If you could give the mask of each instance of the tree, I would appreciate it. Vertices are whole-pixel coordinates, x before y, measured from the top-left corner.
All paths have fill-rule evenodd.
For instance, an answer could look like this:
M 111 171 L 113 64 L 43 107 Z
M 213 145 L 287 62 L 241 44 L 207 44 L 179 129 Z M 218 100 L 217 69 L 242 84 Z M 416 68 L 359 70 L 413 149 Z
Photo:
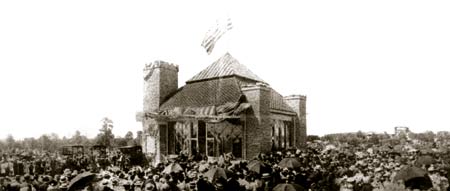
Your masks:
M 360 130 L 356 133 L 356 137 L 360 139 L 365 139 L 365 134 Z
M 142 140 L 142 136 L 143 132 L 141 131 L 137 131 L 137 135 L 135 141 L 137 145 L 141 145 Z
M 114 137 L 114 146 L 120 147 L 127 146 L 128 144 L 127 140 L 124 138 L 120 137 L 116 137 L 115 139 Z
M 77 130 L 73 136 L 72 137 L 70 141 L 72 144 L 82 144 L 82 137 L 80 131 Z
M 125 136 L 125 139 L 130 140 L 134 139 L 133 138 L 133 133 L 130 131 L 128 131 Z
M 113 126 L 113 121 L 110 119 L 106 117 L 102 119 L 102 126 L 100 130 L 99 129 L 100 133 L 97 136 L 96 141 L 97 139 L 97 144 L 100 144 L 105 146 L 109 148 L 110 147 L 112 146 L 112 143 L 114 139 L 114 136 L 112 132 Z
M 328 135 L 324 135 L 322 138 L 324 141 L 333 142 L 335 141 L 335 136 L 334 136 L 331 134 L 326 134 Z
M 415 139 L 419 140 L 423 142 L 431 143 L 434 142 L 435 134 L 431 131 L 427 131 L 423 133 L 416 133 L 412 134 L 413 139 Z
M 125 136 L 124 138 L 126 141 L 128 146 L 129 145 L 135 145 L 133 134 L 131 131 L 128 131 Z
M 51 141 L 49 136 L 45 134 L 43 135 L 41 135 L 38 139 L 38 141 L 40 145 L 40 149 L 42 150 L 46 150 L 48 151 L 52 149 L 51 146 Z
M 23 147 L 29 149 L 37 149 L 39 145 L 38 141 L 33 137 L 29 138 L 25 138 L 22 143 Z
M 446 131 L 439 131 L 438 133 L 437 131 L 436 137 L 439 142 L 441 142 L 441 144 L 445 144 L 449 139 L 450 141 L 450 132 Z
M 372 134 L 369 139 L 369 141 L 371 144 L 378 145 L 380 143 L 380 139 L 379 135 L 375 134 Z
M 307 137 L 307 141 L 310 142 L 312 142 L 316 140 L 320 140 L 320 137 L 316 135 L 308 135 Z
M 13 148 L 15 144 L 15 140 L 14 137 L 10 134 L 8 134 L 6 141 L 6 145 L 8 149 L 12 149 Z

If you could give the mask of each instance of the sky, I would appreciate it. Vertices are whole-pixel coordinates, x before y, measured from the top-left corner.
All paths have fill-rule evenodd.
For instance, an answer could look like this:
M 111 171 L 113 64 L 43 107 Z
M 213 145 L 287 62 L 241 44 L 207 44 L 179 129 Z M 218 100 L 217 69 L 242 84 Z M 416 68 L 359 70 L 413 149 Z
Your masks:
M 100 127 L 102 118 L 107 117 L 114 121 L 113 134 L 123 137 L 129 130 L 135 133 L 142 128 L 134 115 L 142 109 L 143 91 L 143 66 L 155 60 L 163 60 L 179 65 L 179 87 L 226 52 L 230 52 L 234 57 L 283 95 L 300 94 L 307 96 L 307 134 L 322 135 L 330 133 L 366 131 L 393 133 L 395 126 L 406 126 L 415 132 L 449 130 L 450 96 L 449 83 L 450 38 L 450 1 L 389 0 L 367 1 L 354 0 L 294 1 L 267 2 L 253 1 L 140 1 L 91 0 L 65 1 L 56 0 L 27 1 L 18 0 L 14 1 L 0 1 L 0 139 L 10 134 L 19 139 L 51 133 L 69 137 L 77 130 L 89 137 L 95 137 Z M 218 18 L 230 17 L 234 27 L 224 35 L 210 56 L 200 45 L 206 33 L 215 23 Z

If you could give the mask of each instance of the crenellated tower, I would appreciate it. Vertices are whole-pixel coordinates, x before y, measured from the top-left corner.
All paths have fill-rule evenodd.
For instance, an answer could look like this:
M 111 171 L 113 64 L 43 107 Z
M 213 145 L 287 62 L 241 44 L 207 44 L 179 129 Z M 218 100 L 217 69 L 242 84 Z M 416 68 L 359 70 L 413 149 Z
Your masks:
M 177 65 L 158 60 L 144 66 L 144 89 L 143 112 L 143 116 L 142 121 L 144 136 L 142 143 L 143 151 L 153 155 L 155 160 L 158 161 L 161 157 L 160 151 L 165 149 L 160 149 L 167 147 L 166 142 L 160 142 L 161 129 L 164 125 L 152 118 L 146 116 L 150 113 L 158 113 L 160 105 L 171 95 L 178 90 L 178 71 L 179 69 Z M 162 134 L 166 131 L 162 130 Z

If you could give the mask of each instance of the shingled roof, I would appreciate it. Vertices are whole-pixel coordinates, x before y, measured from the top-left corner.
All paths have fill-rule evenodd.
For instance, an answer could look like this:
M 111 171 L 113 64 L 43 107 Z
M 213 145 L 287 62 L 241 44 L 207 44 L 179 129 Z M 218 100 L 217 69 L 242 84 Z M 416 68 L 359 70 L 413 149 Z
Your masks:
M 171 110 L 178 107 L 184 108 L 193 107 L 204 107 L 217 106 L 229 103 L 235 103 L 239 101 L 243 95 L 241 88 L 242 84 L 261 82 L 265 83 L 265 82 L 239 62 L 228 53 L 226 54 L 202 71 L 186 82 L 186 85 L 177 91 L 160 106 L 160 111 Z M 282 95 L 271 88 L 270 103 L 270 109 L 296 114 L 285 102 Z
M 284 100 L 282 95 L 277 92 L 273 89 L 271 87 L 271 94 L 270 105 L 270 109 L 272 109 L 278 111 L 291 112 L 289 113 L 295 114 L 295 112 Z
M 216 79 L 187 84 L 161 105 L 160 109 L 163 110 L 172 109 L 176 107 L 196 107 L 215 106 L 224 104 L 230 102 L 238 102 L 242 94 L 236 78 L 222 78 L 220 79 Z
M 246 67 L 238 62 L 234 57 L 232 57 L 230 53 L 226 53 L 226 54 L 213 63 L 185 83 L 190 83 L 200 81 L 217 78 L 233 76 L 237 76 L 248 79 L 258 82 L 265 82 Z

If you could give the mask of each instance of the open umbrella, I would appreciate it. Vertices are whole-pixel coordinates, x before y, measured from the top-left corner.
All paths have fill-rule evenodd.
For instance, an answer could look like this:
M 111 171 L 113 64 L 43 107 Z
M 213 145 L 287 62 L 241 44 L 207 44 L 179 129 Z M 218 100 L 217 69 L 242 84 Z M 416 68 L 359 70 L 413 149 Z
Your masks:
M 183 171 L 183 168 L 177 163 L 173 163 L 169 164 L 168 166 L 166 166 L 162 172 L 168 174 L 173 173 L 171 172 L 175 173 L 178 173 Z
M 417 159 L 415 164 L 419 166 L 426 165 L 430 165 L 434 163 L 435 163 L 435 159 L 432 157 L 428 155 L 423 155 L 425 156 L 421 156 Z
M 89 172 L 85 172 L 80 174 L 79 174 L 71 180 L 68 186 L 68 187 L 67 191 L 75 190 L 86 187 L 86 186 L 94 181 L 96 175 L 93 173 Z
M 281 183 L 283 184 L 280 184 L 276 185 L 273 189 L 273 191 L 306 191 L 306 189 L 301 186 L 297 184 Z
M 224 178 L 226 181 L 227 177 L 226 172 L 223 168 L 218 167 L 214 167 L 216 168 L 213 168 L 207 171 L 204 175 L 206 177 L 212 182 L 213 182 L 217 179 L 220 178 Z
M 251 171 L 255 172 L 259 174 L 260 174 L 264 173 L 269 172 L 269 168 L 265 163 L 258 160 L 252 160 L 252 162 L 251 160 L 247 166 L 248 170 Z
M 281 160 L 278 164 L 281 168 L 297 168 L 301 166 L 301 163 L 295 158 L 285 158 Z
M 432 187 L 432 183 L 430 178 L 425 170 L 417 167 L 411 166 L 403 168 L 402 168 L 394 178 L 394 180 L 403 180 L 405 184 L 405 186 L 414 189 L 427 189 Z
M 199 172 L 202 172 L 208 169 L 209 169 L 209 164 L 205 163 L 200 163 L 198 169 Z

